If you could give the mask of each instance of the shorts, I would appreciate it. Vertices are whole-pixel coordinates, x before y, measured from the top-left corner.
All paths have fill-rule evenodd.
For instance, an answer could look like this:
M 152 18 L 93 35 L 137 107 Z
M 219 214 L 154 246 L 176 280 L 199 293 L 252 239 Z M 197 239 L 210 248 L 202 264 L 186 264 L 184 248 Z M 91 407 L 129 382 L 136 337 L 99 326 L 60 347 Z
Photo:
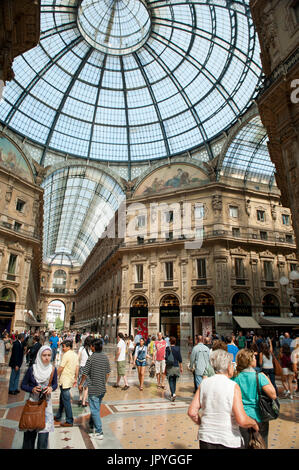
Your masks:
M 138 367 L 142 366 L 142 367 L 147 365 L 146 361 L 141 361 L 137 359 L 136 360 L 136 364 Z
M 118 376 L 124 376 L 126 371 L 125 372 L 126 366 L 126 361 L 117 361 L 117 372 Z
M 294 372 L 287 368 L 282 368 L 282 374 L 286 376 L 289 375 L 294 375 Z
M 156 367 L 156 374 L 165 373 L 166 363 L 165 359 L 164 359 L 160 361 L 156 361 L 155 365 Z

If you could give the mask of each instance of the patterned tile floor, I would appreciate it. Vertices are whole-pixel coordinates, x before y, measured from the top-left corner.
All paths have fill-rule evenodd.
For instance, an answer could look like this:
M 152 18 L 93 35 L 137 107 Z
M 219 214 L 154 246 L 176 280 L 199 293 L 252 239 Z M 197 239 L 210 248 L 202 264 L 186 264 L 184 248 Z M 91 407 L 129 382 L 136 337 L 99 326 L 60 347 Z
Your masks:
M 112 387 L 116 380 L 116 373 L 113 358 L 114 346 L 109 345 L 104 348 L 110 360 L 113 371 L 110 376 L 106 393 L 101 409 L 101 414 L 105 438 L 102 442 L 90 438 L 88 434 L 88 424 L 90 413 L 89 407 L 84 408 L 78 407 L 78 389 L 72 389 L 73 404 L 72 405 L 75 423 L 73 428 L 63 428 L 55 425 L 55 432 L 50 434 L 49 448 L 54 449 L 185 449 L 198 449 L 197 428 L 187 416 L 187 410 L 193 396 L 193 385 L 192 376 L 187 370 L 187 358 L 183 356 L 184 372 L 177 386 L 177 399 L 175 403 L 170 403 L 168 385 L 165 390 L 157 388 L 155 379 L 150 379 L 147 373 L 143 391 L 139 391 L 137 372 L 127 365 L 127 374 L 130 387 L 126 392 Z M 16 396 L 8 395 L 8 383 L 11 369 L 2 365 L 0 369 L 0 449 L 22 449 L 23 432 L 18 431 L 18 423 L 27 395 L 24 391 Z M 269 449 L 299 449 L 299 396 L 293 400 L 285 399 L 281 400 L 281 413 L 278 419 L 270 423 L 269 444 Z M 59 397 L 59 390 L 53 394 L 54 413 L 58 407 Z M 24 363 L 22 368 L 21 379 L 27 368 Z M 281 382 L 277 381 L 278 387 L 282 392 Z

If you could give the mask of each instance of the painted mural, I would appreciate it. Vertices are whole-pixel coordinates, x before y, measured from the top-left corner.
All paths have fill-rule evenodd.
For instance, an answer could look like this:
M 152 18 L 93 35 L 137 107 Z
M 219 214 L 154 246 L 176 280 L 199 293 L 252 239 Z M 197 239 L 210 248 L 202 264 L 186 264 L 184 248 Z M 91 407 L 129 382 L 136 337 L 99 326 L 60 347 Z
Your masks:
M 27 163 L 23 157 L 20 151 L 13 145 L 11 141 L 4 137 L 0 135 L 0 166 L 4 168 L 29 181 L 32 181 L 32 176 L 29 168 Z
M 165 166 L 156 170 L 145 179 L 136 190 L 135 195 L 144 195 L 157 193 L 163 191 L 170 191 L 194 187 L 208 183 L 209 180 L 204 172 L 195 166 L 186 164 L 176 164 L 169 166 Z

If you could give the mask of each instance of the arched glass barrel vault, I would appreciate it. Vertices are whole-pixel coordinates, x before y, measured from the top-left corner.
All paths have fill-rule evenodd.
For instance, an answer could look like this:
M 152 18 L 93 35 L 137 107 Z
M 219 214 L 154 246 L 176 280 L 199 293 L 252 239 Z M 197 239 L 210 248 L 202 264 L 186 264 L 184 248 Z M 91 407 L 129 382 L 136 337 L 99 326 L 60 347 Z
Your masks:
M 78 166 L 59 169 L 45 179 L 42 185 L 44 189 L 44 240 L 43 245 L 45 262 L 52 262 L 75 266 L 83 263 L 96 243 L 123 198 L 123 193 L 119 184 L 111 177 L 99 170 L 83 166 Z
M 235 177 L 243 179 L 245 183 L 249 180 L 269 184 L 270 188 L 275 181 L 274 179 L 275 167 L 270 159 L 267 145 L 268 137 L 265 129 L 262 124 L 259 115 L 255 117 L 243 125 L 232 140 L 228 148 L 225 153 L 223 161 L 218 163 L 221 170 L 221 175 Z
M 210 145 L 211 141 L 238 120 L 249 107 L 256 96 L 261 79 L 260 49 L 250 13 L 249 0 L 230 1 L 218 0 L 110 0 L 41 0 L 41 32 L 39 45 L 14 60 L 15 79 L 7 84 L 4 100 L 0 107 L 0 120 L 4 125 L 43 147 L 41 163 L 45 162 L 47 151 L 54 150 L 83 158 L 120 162 L 135 162 L 171 156 L 204 145 L 209 158 L 213 157 Z

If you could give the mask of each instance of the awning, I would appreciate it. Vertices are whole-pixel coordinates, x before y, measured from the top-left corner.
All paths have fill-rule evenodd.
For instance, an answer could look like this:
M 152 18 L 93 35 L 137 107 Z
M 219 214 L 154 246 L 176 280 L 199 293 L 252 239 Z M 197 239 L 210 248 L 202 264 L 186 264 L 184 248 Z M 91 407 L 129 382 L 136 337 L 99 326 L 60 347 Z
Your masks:
M 253 317 L 249 316 L 233 316 L 234 320 L 238 323 L 241 328 L 254 329 L 261 329 L 261 327 Z
M 279 317 L 264 317 L 259 321 L 265 326 L 271 325 L 276 326 L 294 326 L 292 327 L 298 326 L 299 328 L 299 317 L 295 318 Z

